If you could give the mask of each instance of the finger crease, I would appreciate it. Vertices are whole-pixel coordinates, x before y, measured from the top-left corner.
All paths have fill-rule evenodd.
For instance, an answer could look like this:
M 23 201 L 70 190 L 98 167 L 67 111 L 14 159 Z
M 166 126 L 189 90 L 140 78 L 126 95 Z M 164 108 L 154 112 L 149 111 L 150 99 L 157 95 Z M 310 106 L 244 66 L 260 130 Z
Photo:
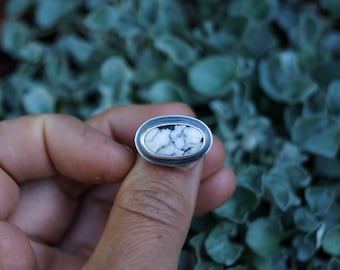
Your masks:
M 54 160 L 53 162 L 52 156 L 50 152 L 50 150 L 48 146 L 48 143 L 46 127 L 46 118 L 43 118 L 42 121 L 42 139 L 45 151 L 47 158 L 48 161 L 50 165 L 52 170 L 56 173 L 60 175 L 59 171 L 55 165 Z
M 155 223 L 159 224 L 159 223 L 172 228 L 176 230 L 177 231 L 181 231 L 179 227 L 178 227 L 174 224 L 170 222 L 168 222 L 164 219 L 155 217 L 149 214 L 146 214 L 142 212 L 120 205 L 118 207 L 125 211 L 138 217 L 141 217 L 149 221 L 155 222 Z M 155 208 L 157 210 L 159 210 L 160 209 L 156 207 L 152 207 Z M 150 205 L 146 205 L 144 206 L 151 207 Z

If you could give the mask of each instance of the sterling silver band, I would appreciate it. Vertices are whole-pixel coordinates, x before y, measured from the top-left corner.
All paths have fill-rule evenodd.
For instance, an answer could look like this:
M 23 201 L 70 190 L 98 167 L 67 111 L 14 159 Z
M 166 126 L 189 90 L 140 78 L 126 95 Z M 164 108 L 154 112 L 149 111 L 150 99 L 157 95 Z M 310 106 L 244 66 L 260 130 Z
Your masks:
M 166 115 L 149 119 L 140 126 L 135 135 L 135 144 L 138 152 L 143 158 L 153 163 L 169 166 L 179 166 L 194 162 L 202 157 L 210 150 L 213 141 L 211 132 L 208 126 L 198 119 L 186 116 L 178 115 Z

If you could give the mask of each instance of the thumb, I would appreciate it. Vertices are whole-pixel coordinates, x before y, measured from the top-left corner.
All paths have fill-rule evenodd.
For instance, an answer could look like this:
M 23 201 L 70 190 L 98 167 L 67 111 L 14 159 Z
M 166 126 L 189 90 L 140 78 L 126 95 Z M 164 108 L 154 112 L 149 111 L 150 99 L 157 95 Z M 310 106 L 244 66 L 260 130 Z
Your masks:
M 165 167 L 152 164 L 139 158 L 120 188 L 105 230 L 99 243 L 87 266 L 91 269 L 177 269 L 178 259 L 188 231 L 194 211 L 202 170 L 202 160 L 186 167 Z

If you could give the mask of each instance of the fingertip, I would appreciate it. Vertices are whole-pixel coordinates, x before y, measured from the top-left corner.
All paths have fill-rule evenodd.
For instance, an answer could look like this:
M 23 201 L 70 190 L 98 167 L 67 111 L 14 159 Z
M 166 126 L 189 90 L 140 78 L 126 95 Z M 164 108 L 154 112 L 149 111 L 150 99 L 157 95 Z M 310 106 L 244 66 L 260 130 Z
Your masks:
M 229 168 L 224 167 L 216 173 L 201 183 L 201 185 L 199 189 L 195 211 L 195 216 L 200 216 L 207 213 L 212 210 L 218 207 L 227 201 L 231 197 L 234 192 L 236 188 L 236 178 L 234 172 Z
M 213 144 L 210 150 L 205 157 L 204 167 L 203 172 L 203 178 L 207 178 L 208 176 L 213 174 L 223 167 L 226 156 L 226 151 L 222 142 L 218 137 L 214 136 L 213 137 Z

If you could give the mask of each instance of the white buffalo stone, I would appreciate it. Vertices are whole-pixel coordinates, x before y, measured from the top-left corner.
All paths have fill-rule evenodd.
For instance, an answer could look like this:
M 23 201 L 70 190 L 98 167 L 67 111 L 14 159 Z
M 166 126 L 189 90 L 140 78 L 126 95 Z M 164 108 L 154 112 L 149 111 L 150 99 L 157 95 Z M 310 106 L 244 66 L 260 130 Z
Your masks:
M 145 136 L 145 147 L 151 152 L 157 155 L 167 156 L 172 157 L 184 157 L 195 154 L 202 148 L 203 142 L 203 134 L 197 129 L 193 127 L 186 125 L 177 124 L 175 125 L 171 125 L 151 128 Z

